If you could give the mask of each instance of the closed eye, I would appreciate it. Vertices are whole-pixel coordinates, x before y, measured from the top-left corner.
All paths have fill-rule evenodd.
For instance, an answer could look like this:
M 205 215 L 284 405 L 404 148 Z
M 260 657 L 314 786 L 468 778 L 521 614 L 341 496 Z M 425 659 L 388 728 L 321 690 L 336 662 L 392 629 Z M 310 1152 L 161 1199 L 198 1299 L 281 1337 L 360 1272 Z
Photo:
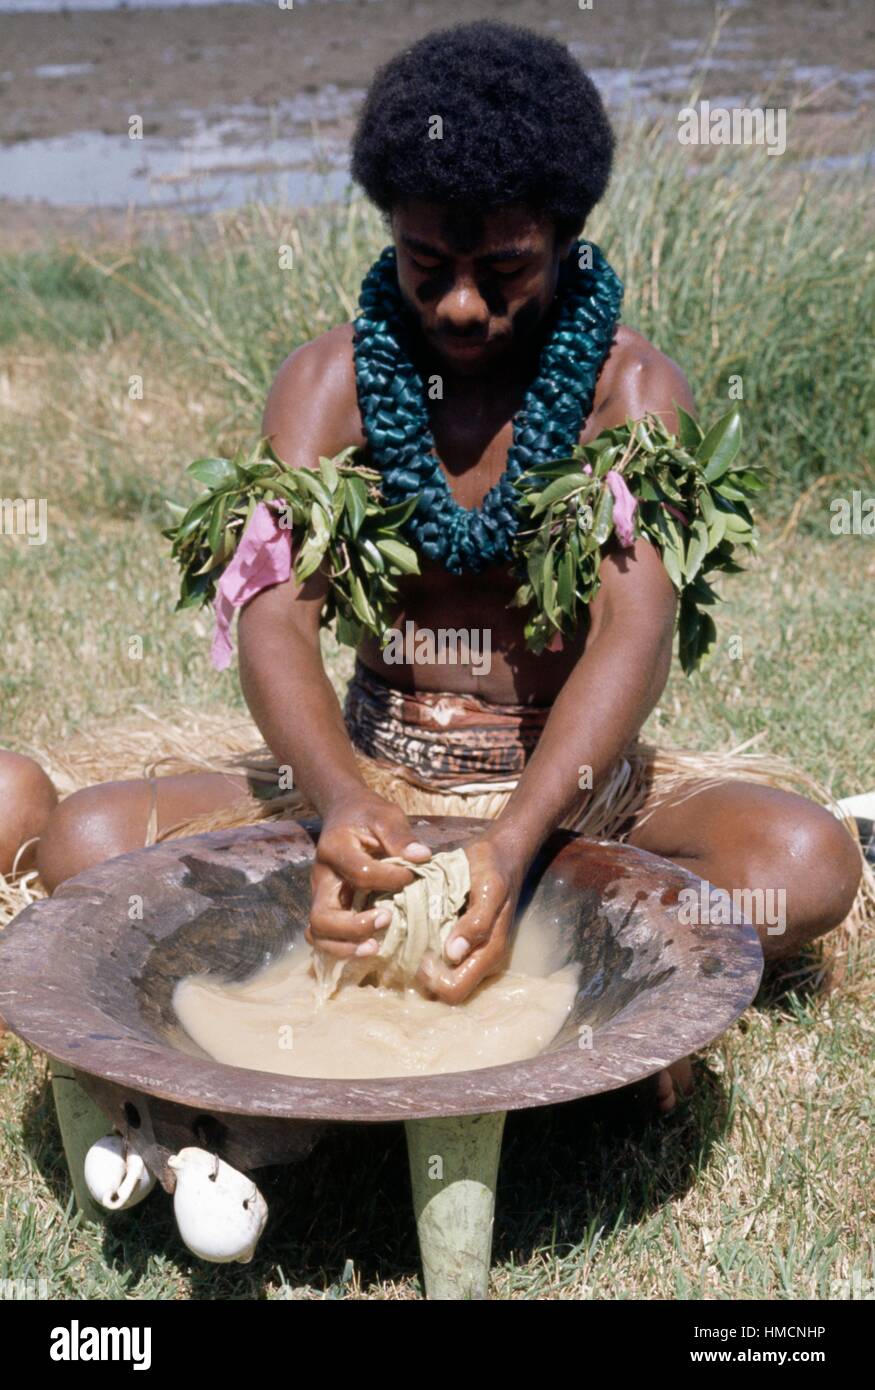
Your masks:
M 508 280 L 519 276 L 527 267 L 524 265 L 519 265 L 507 270 L 502 270 L 493 265 L 490 269 L 492 273 L 497 275 L 501 280 Z

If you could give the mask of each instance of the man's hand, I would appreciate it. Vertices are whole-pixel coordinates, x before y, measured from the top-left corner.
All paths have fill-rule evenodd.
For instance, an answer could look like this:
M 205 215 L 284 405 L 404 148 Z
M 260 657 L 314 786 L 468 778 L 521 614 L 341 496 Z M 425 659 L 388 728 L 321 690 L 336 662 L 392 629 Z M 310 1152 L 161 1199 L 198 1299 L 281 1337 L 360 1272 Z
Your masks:
M 432 856 L 427 846 L 415 840 L 407 817 L 399 808 L 364 788 L 359 796 L 346 800 L 324 818 L 311 877 L 312 899 L 310 922 L 305 937 L 311 945 L 337 958 L 373 955 L 380 946 L 373 933 L 389 925 L 390 913 L 386 908 L 373 908 L 360 912 L 352 911 L 353 894 L 358 889 L 373 892 L 396 892 L 413 882 L 414 876 L 409 870 L 382 862 L 385 856 L 402 857 L 416 863 L 426 863 Z
M 471 885 L 467 908 L 450 934 L 445 945 L 444 954 L 455 967 L 424 965 L 420 973 L 421 982 L 438 998 L 453 1004 L 463 1001 L 482 980 L 503 968 L 508 950 L 508 938 L 527 865 L 520 855 L 507 849 L 494 832 L 486 832 L 464 846 L 469 861 Z

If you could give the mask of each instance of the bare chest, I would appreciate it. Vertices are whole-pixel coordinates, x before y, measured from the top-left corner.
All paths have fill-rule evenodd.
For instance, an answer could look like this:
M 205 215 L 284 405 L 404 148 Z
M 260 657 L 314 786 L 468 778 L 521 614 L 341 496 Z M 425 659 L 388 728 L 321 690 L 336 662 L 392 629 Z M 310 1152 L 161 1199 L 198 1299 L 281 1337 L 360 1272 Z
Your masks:
M 431 427 L 437 455 L 453 496 L 458 504 L 469 509 L 478 507 L 490 489 L 498 482 L 507 466 L 509 452 L 514 442 L 514 420 L 523 403 L 522 393 L 498 399 L 450 400 L 431 410 Z M 602 404 L 597 391 L 593 409 L 581 428 L 579 442 L 584 443 L 593 438 L 605 427 Z

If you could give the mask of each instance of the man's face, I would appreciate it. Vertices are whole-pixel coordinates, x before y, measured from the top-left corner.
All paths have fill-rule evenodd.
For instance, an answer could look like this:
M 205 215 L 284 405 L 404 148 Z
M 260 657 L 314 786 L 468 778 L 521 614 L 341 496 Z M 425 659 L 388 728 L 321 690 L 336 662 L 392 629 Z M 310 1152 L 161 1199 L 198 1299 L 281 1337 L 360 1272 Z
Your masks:
M 403 298 L 417 319 L 429 348 L 455 373 L 474 376 L 509 354 L 523 350 L 549 307 L 555 293 L 560 265 L 574 241 L 572 236 L 559 243 L 551 219 L 539 219 L 522 207 L 509 206 L 480 214 L 463 213 L 439 204 L 413 200 L 393 210 L 392 228 L 397 254 L 398 276 Z

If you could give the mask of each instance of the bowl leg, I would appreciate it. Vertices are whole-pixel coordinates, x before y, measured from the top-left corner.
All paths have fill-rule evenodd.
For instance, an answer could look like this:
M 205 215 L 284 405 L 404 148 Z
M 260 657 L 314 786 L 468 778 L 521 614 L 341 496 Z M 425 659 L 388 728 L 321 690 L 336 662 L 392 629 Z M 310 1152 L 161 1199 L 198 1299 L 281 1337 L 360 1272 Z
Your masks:
M 92 1198 L 85 1183 L 84 1170 L 85 1157 L 92 1145 L 111 1131 L 112 1125 L 104 1113 L 79 1085 L 74 1070 L 51 1058 L 52 1089 L 57 1116 L 77 1209 L 87 1221 L 102 1222 L 107 1214 Z
M 487 1299 L 496 1184 L 506 1111 L 487 1114 L 410 1120 L 405 1123 L 414 1203 L 426 1294 L 430 1300 Z

